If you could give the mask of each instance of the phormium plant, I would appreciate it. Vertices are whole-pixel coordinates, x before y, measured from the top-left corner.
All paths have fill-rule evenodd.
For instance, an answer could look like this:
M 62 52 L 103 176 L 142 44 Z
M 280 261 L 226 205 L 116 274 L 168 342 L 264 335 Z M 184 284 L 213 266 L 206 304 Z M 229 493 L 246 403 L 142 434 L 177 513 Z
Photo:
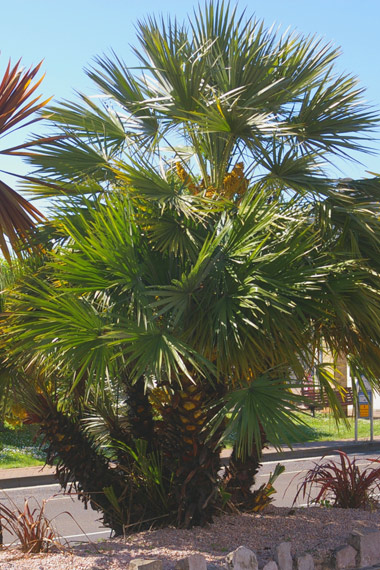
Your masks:
M 294 500 L 294 503 L 301 494 L 303 498 L 307 497 L 307 501 L 308 505 L 313 504 L 328 504 L 334 507 L 347 508 L 369 508 L 377 503 L 376 491 L 380 492 L 380 468 L 368 467 L 362 470 L 359 468 L 356 457 L 352 461 L 347 454 L 338 450 L 340 459 L 337 463 L 333 460 L 322 461 L 315 464 L 313 468 L 308 471 L 303 481 L 300 485 Z M 316 496 L 313 496 L 313 490 L 317 490 Z M 372 461 L 379 462 L 379 460 L 369 460 Z
M 3 504 L 0 504 L 0 518 L 2 529 L 6 530 L 15 537 L 20 544 L 22 551 L 28 553 L 32 553 L 47 552 L 52 545 L 59 546 L 56 534 L 45 514 L 45 507 L 46 501 L 43 501 L 41 505 L 31 510 L 28 500 L 25 500 L 23 508 L 20 508 L 12 501 L 14 509 L 10 508 Z

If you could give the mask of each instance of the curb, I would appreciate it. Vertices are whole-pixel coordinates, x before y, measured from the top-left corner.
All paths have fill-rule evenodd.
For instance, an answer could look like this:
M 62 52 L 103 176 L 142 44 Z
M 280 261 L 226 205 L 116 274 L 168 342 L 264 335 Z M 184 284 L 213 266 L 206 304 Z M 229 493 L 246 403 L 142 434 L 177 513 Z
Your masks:
M 357 442 L 350 440 L 346 440 L 318 442 L 314 442 L 307 444 L 295 444 L 293 448 L 281 451 L 277 451 L 271 446 L 263 450 L 263 455 L 261 461 L 262 465 L 268 462 L 280 462 L 285 460 L 300 459 L 320 458 L 326 455 L 338 455 L 338 450 L 348 453 L 367 453 L 380 455 L 380 438 L 376 438 L 373 442 L 366 440 L 360 440 Z M 224 464 L 232 451 L 229 449 L 224 449 L 221 454 L 222 462 Z
M 42 486 L 50 484 L 58 484 L 57 480 L 55 476 L 50 474 L 43 474 L 39 475 L 27 475 L 19 477 L 7 478 L 0 477 L 0 489 L 3 490 L 27 487 Z
M 10 489 L 24 487 L 45 485 L 57 483 L 55 475 L 55 469 L 47 466 L 33 466 L 28 468 L 20 468 L 0 469 L 0 489 Z
M 263 454 L 262 463 L 291 459 L 314 458 L 320 458 L 326 455 L 338 455 L 338 451 L 343 451 L 348 454 L 357 453 L 363 453 L 376 454 L 380 455 L 380 441 L 376 440 L 372 442 L 368 441 L 355 442 L 349 441 L 348 442 L 336 441 L 327 444 L 323 441 L 324 445 L 314 446 L 299 446 L 295 445 L 293 449 L 280 452 L 278 452 L 272 448 L 265 450 Z

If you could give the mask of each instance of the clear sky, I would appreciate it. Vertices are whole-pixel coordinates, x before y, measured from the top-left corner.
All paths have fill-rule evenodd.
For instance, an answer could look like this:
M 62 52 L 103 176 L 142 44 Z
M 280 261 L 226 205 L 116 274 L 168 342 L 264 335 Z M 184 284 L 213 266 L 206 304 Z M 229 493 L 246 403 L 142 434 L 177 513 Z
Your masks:
M 74 89 L 87 93 L 94 93 L 93 89 L 82 68 L 90 65 L 96 55 L 109 54 L 112 49 L 128 63 L 133 64 L 130 45 L 137 45 L 134 26 L 138 20 L 152 14 L 176 15 L 181 21 L 198 6 L 198 1 L 163 0 L 156 2 L 148 0 L 14 0 L 11 2 L 1 1 L 1 9 L 0 72 L 2 73 L 9 58 L 15 61 L 21 56 L 25 67 L 35 64 L 44 59 L 43 68 L 46 76 L 39 91 L 45 96 L 54 95 L 56 100 L 74 98 Z M 269 26 L 275 23 L 283 30 L 289 27 L 305 34 L 314 34 L 342 49 L 338 70 L 352 73 L 358 76 L 362 85 L 367 88 L 366 99 L 380 110 L 380 67 L 379 63 L 380 17 L 380 0 L 240 0 L 236 3 L 241 9 L 246 8 L 248 15 L 254 14 Z M 379 157 L 363 156 L 364 168 L 347 163 L 345 175 L 355 177 L 364 176 L 367 169 L 380 173 L 380 140 L 374 143 L 379 151 Z M 1 157 L 0 167 L 15 170 L 16 158 L 6 164 Z M 22 168 L 27 171 L 27 165 Z

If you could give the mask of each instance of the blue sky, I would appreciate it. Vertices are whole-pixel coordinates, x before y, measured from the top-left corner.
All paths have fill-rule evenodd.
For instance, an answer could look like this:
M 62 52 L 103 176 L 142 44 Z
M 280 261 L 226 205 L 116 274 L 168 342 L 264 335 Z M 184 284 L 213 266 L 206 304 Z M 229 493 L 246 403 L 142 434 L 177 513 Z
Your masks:
M 174 14 L 181 20 L 197 6 L 198 2 L 183 2 L 171 0 L 156 2 L 149 0 L 64 0 L 16 0 L 1 4 L 2 30 L 0 44 L 0 71 L 3 71 L 10 56 L 14 61 L 21 56 L 25 67 L 44 59 L 43 68 L 46 75 L 40 90 L 45 97 L 53 95 L 56 100 L 74 98 L 74 89 L 93 94 L 93 89 L 82 68 L 90 65 L 94 57 L 113 50 L 128 63 L 133 64 L 130 45 L 137 45 L 135 34 L 135 23 L 149 14 Z M 346 71 L 358 76 L 362 85 L 367 88 L 366 99 L 380 110 L 379 22 L 380 18 L 380 2 L 376 0 L 286 0 L 242 0 L 237 3 L 240 9 L 246 8 L 248 15 L 254 14 L 269 26 L 275 23 L 283 30 L 289 27 L 305 34 L 314 34 L 342 48 L 342 55 L 339 61 L 338 71 Z M 376 157 L 363 156 L 364 166 L 345 164 L 345 175 L 355 177 L 364 176 L 366 169 L 380 172 L 380 155 Z M 2 157 L 0 167 L 15 170 L 16 158 L 5 164 Z M 27 172 L 27 165 L 17 166 Z M 380 142 L 375 142 L 376 148 L 380 151 Z

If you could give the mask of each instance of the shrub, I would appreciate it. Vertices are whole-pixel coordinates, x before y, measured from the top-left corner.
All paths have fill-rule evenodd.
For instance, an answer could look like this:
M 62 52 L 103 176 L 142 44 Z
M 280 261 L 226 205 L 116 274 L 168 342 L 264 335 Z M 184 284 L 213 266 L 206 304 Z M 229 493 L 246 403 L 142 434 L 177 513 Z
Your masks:
M 265 509 L 273 500 L 272 496 L 277 492 L 273 485 L 276 480 L 285 470 L 285 466 L 278 463 L 275 468 L 273 474 L 271 472 L 270 474 L 268 482 L 261 485 L 259 489 L 254 491 L 252 495 L 253 505 L 252 511 L 259 512 Z
M 304 499 L 307 495 L 308 506 L 312 503 L 316 503 L 321 505 L 326 504 L 336 507 L 345 508 L 368 508 L 374 506 L 377 502 L 375 495 L 375 491 L 380 491 L 380 467 L 370 467 L 360 470 L 355 457 L 352 461 L 344 451 L 338 451 L 340 458 L 340 462 L 336 462 L 332 460 L 324 461 L 315 464 L 313 468 L 308 471 L 296 494 L 294 503 L 301 494 Z M 318 491 L 316 497 L 312 497 L 312 492 L 316 488 Z
M 0 518 L 2 529 L 4 529 L 17 538 L 20 543 L 22 551 L 28 553 L 37 553 L 42 551 L 46 552 L 53 544 L 57 546 L 57 536 L 49 521 L 44 515 L 46 500 L 31 511 L 28 500 L 24 500 L 24 509 L 21 509 L 13 503 L 13 509 L 8 507 L 4 504 L 0 504 Z

